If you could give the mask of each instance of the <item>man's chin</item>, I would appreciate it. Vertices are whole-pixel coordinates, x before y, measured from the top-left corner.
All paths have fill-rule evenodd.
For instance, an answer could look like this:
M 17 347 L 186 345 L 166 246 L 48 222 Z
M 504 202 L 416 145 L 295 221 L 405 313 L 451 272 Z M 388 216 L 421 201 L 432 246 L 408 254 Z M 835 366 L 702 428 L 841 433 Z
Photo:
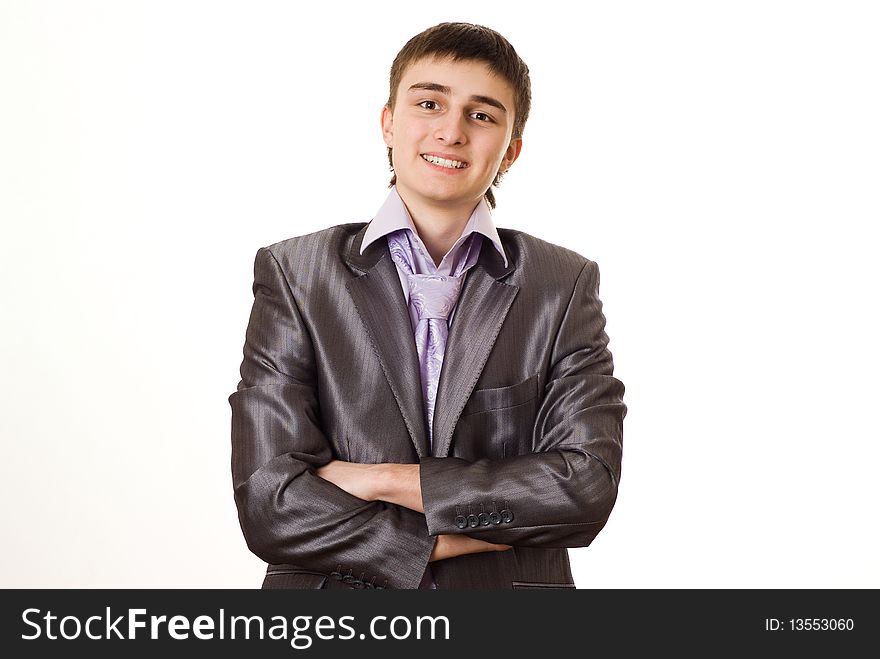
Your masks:
M 402 196 L 407 193 L 418 196 L 424 203 L 445 207 L 451 207 L 468 205 L 475 206 L 483 195 L 475 195 L 473 190 L 464 190 L 459 187 L 454 188 L 443 186 L 444 187 L 430 186 L 431 187 L 422 186 L 420 187 L 410 188 L 400 191 Z

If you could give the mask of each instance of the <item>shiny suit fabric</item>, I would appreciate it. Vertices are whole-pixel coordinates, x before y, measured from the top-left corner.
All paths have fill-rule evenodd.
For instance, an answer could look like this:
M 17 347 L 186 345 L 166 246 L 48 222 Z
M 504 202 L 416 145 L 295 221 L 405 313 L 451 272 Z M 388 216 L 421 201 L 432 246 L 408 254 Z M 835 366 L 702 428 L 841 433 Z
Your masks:
M 366 223 L 337 226 L 260 249 L 255 261 L 254 302 L 246 334 L 240 383 L 229 399 L 232 410 L 232 470 L 235 501 L 247 546 L 268 564 L 264 588 L 417 588 L 438 535 L 464 533 L 492 542 L 513 545 L 513 550 L 466 555 L 429 564 L 439 589 L 573 588 L 567 548 L 588 546 L 604 526 L 616 501 L 621 467 L 624 386 L 614 375 L 599 290 L 598 266 L 575 252 L 517 231 L 498 229 L 509 263 L 485 240 L 476 266 L 467 273 L 449 335 L 437 393 L 432 447 L 428 440 L 412 327 L 398 275 L 384 239 L 359 254 Z M 315 469 L 333 459 L 364 463 L 420 463 L 424 514 L 386 502 L 361 500 L 315 475 Z

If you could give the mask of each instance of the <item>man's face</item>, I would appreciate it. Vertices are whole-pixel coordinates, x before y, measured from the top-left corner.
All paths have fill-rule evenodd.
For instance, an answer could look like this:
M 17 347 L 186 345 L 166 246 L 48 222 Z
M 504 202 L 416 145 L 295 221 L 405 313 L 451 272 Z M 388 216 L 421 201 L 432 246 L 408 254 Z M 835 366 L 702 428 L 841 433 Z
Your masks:
M 391 148 L 398 189 L 404 201 L 418 208 L 434 207 L 469 212 L 477 205 L 499 171 L 506 171 L 520 153 L 521 139 L 511 140 L 514 115 L 514 91 L 508 82 L 492 73 L 483 62 L 425 58 L 410 65 L 404 72 L 397 90 L 394 113 L 386 105 L 382 113 L 382 125 L 385 142 Z

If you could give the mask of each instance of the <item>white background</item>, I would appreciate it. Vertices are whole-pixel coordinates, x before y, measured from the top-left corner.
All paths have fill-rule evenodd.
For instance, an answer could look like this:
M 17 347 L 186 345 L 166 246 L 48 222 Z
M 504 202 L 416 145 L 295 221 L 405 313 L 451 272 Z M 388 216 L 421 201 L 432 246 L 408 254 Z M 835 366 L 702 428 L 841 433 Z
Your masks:
M 571 551 L 576 580 L 584 588 L 880 587 L 877 300 L 880 157 L 880 19 L 871 2 L 397 2 L 3 2 L 0 6 L 0 369 L 0 554 L 0 587 L 258 587 L 265 565 L 247 550 L 238 525 L 230 479 L 230 393 L 235 390 L 250 304 L 253 260 L 257 247 L 340 223 L 369 220 L 385 198 L 389 174 L 379 124 L 391 61 L 407 38 L 444 19 L 483 23 L 507 36 L 532 70 L 533 106 L 521 157 L 499 190 L 495 222 L 569 247 L 598 262 L 616 374 L 627 384 L 623 477 L 613 517 L 591 547 Z

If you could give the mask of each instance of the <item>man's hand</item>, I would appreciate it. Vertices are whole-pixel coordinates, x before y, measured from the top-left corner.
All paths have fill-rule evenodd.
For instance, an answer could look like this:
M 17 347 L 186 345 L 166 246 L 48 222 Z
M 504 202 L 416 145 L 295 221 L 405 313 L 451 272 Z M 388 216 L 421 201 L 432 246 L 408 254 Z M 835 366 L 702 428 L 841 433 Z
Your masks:
M 510 549 L 511 545 L 489 543 L 466 535 L 449 534 L 447 535 L 438 535 L 434 548 L 430 556 L 429 561 L 436 561 L 454 557 L 460 555 L 493 551 L 504 551 Z

